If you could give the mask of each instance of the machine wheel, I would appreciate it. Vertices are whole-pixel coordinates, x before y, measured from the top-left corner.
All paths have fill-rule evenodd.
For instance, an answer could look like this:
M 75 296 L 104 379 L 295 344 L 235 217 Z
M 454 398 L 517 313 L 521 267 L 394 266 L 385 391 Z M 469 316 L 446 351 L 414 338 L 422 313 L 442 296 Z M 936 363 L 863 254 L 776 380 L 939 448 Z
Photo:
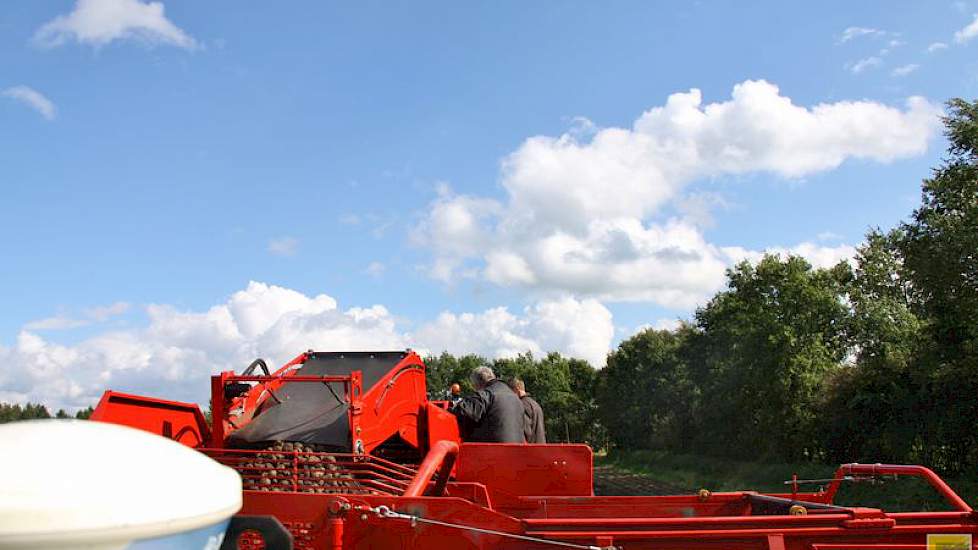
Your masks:
M 226 531 L 224 540 L 220 550 L 239 550 L 238 542 L 241 535 L 247 532 L 254 532 L 261 536 L 266 550 L 293 550 L 293 536 L 275 516 L 234 515 Z

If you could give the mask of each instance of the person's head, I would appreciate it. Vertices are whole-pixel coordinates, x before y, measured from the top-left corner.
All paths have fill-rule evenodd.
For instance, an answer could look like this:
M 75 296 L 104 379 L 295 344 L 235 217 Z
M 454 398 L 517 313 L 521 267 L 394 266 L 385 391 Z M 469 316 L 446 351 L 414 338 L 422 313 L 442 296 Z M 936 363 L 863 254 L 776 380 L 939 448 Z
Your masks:
M 525 385 L 522 379 L 517 378 L 513 378 L 507 383 L 510 387 L 515 393 L 521 397 L 526 395 Z
M 470 379 L 476 390 L 484 389 L 490 382 L 496 378 L 491 368 L 485 366 L 481 366 L 474 369 L 473 370 L 470 375 Z
M 461 388 L 460 384 L 456 383 L 453 383 L 450 387 L 450 391 L 453 396 L 456 396 L 461 394 Z

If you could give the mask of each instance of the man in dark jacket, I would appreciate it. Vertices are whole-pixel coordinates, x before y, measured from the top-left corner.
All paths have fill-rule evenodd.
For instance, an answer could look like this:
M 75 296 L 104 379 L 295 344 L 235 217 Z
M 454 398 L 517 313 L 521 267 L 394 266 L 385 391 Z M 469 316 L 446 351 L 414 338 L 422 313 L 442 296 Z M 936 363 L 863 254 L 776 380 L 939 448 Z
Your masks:
M 524 408 L 519 398 L 507 384 L 497 379 L 490 368 L 483 366 L 472 370 L 471 379 L 477 393 L 465 397 L 452 407 L 451 411 L 459 417 L 460 425 L 471 427 L 465 440 L 476 442 L 489 442 L 520 443 L 524 442 L 523 427 Z
M 525 438 L 528 443 L 546 443 L 543 411 L 540 405 L 526 392 L 524 382 L 518 378 L 513 378 L 509 384 L 512 390 L 520 397 L 524 410 L 523 428 Z

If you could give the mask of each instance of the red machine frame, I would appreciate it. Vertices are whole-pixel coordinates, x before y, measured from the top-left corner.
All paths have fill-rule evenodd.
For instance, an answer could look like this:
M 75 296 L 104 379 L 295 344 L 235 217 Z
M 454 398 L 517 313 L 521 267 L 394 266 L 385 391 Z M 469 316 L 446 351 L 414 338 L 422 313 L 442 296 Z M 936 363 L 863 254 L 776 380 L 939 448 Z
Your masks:
M 424 363 L 411 351 L 371 388 L 363 388 L 361 372 L 340 376 L 301 376 L 293 368 L 307 361 L 304 353 L 269 375 L 239 375 L 229 371 L 211 377 L 213 423 L 208 428 L 197 406 L 106 391 L 92 419 L 130 425 L 173 438 L 239 470 L 246 481 L 269 476 L 247 458 L 258 452 L 227 448 L 227 435 L 246 424 L 262 402 L 273 397 L 277 388 L 288 382 L 342 382 L 349 409 L 352 453 L 277 452 L 276 491 L 245 489 L 242 517 L 274 516 L 290 530 L 295 548 L 337 550 L 359 548 L 445 549 L 604 548 L 675 550 L 932 550 L 935 535 L 959 535 L 970 542 L 978 532 L 978 515 L 937 474 L 922 466 L 848 464 L 840 467 L 825 491 L 800 492 L 795 482 L 790 493 L 763 494 L 751 491 L 648 497 L 594 496 L 591 448 L 577 444 L 538 445 L 461 443 L 454 416 L 426 397 Z M 837 506 L 832 503 L 843 481 L 855 476 L 910 475 L 924 479 L 947 501 L 950 511 L 888 513 L 874 508 Z M 327 460 L 356 483 L 357 490 L 310 488 L 304 478 L 309 460 Z M 423 460 L 416 464 L 397 464 L 373 454 L 394 434 L 417 449 Z M 226 400 L 225 387 L 240 383 L 257 384 L 249 393 Z

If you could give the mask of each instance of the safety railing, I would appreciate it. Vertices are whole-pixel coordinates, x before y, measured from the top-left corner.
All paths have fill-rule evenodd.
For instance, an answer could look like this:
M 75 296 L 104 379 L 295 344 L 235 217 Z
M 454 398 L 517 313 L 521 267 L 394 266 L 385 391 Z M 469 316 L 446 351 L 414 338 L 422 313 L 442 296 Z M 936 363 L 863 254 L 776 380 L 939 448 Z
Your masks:
M 435 479 L 435 484 L 432 491 L 432 496 L 438 496 L 442 494 L 460 449 L 455 441 L 441 440 L 433 445 L 418 469 L 417 473 L 404 492 L 403 496 L 412 497 L 422 496 L 431 482 Z M 437 474 L 437 479 L 433 477 Z
M 851 476 L 883 476 L 887 475 L 919 477 L 923 479 L 938 493 L 944 498 L 951 507 L 960 512 L 971 512 L 972 508 L 943 481 L 937 474 L 930 469 L 919 465 L 865 464 L 852 463 L 839 466 L 826 493 L 830 503 L 838 490 L 842 481 Z

